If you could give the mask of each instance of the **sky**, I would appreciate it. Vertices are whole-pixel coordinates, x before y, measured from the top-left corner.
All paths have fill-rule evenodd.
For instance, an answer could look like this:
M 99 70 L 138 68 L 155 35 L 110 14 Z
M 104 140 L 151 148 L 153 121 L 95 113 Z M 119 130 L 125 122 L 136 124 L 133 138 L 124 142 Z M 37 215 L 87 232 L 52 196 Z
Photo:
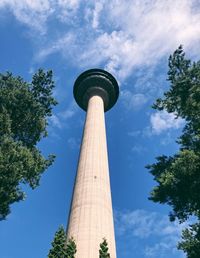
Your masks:
M 159 112 L 151 108 L 152 103 L 170 87 L 167 79 L 168 57 L 179 45 L 183 44 L 187 57 L 198 61 L 200 54 L 200 2 L 196 0 L 125 0 L 96 1 L 86 0 L 0 0 L 0 73 L 10 71 L 15 75 L 21 75 L 26 81 L 31 81 L 32 76 L 40 67 L 53 70 L 56 85 L 54 95 L 59 103 L 54 109 L 48 128 L 49 135 L 37 145 L 45 156 L 51 153 L 56 155 L 55 163 L 43 174 L 38 188 L 33 191 L 28 186 L 22 186 L 26 193 L 27 197 L 25 201 L 12 205 L 11 212 L 6 221 L 0 222 L 0 258 L 42 258 L 47 257 L 55 232 L 61 224 L 66 227 L 77 163 L 80 143 L 85 116 L 85 112 L 78 107 L 73 98 L 73 84 L 78 75 L 85 70 L 93 68 L 102 68 L 113 74 L 120 85 L 120 94 L 117 104 L 105 114 L 106 120 L 110 173 L 118 258 L 185 258 L 183 252 L 177 250 L 176 246 L 182 230 L 186 225 L 180 225 L 176 222 L 172 223 L 168 221 L 169 206 L 156 204 L 148 200 L 152 188 L 156 184 L 145 166 L 154 162 L 156 156 L 173 154 L 179 149 L 175 141 L 180 134 L 184 124 L 183 120 L 174 118 L 174 114 L 169 114 L 165 111 Z

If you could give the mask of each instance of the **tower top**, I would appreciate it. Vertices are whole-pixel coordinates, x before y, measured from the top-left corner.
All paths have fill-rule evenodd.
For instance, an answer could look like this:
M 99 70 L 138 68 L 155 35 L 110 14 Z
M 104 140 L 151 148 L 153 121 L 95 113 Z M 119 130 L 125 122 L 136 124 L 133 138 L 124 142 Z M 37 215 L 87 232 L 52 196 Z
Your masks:
M 75 82 L 73 91 L 74 97 L 77 103 L 82 109 L 86 111 L 87 109 L 88 102 L 90 97 L 96 95 L 101 96 L 104 102 L 104 108 L 105 112 L 112 108 L 116 102 L 118 98 L 119 94 L 119 88 L 118 84 L 116 80 L 111 74 L 104 70 L 100 69 L 91 69 L 86 71 L 79 75 Z

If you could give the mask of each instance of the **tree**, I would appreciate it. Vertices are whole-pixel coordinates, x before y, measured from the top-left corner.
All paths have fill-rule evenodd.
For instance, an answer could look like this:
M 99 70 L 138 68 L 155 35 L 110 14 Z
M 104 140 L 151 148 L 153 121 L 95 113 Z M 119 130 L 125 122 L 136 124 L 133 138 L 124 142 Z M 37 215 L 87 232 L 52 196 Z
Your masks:
M 171 205 L 172 209 L 170 213 L 170 220 L 173 221 L 176 219 L 181 223 L 185 221 L 191 216 L 195 216 L 197 219 L 197 223 L 190 226 L 190 228 L 183 231 L 181 244 L 179 243 L 178 248 L 186 252 L 188 258 L 193 258 L 200 257 L 199 233 L 200 217 L 200 131 L 200 61 L 192 62 L 186 58 L 182 46 L 180 46 L 169 58 L 169 64 L 168 79 L 170 83 L 170 87 L 168 91 L 164 93 L 164 97 L 162 99 L 158 99 L 152 107 L 158 110 L 165 110 L 170 113 L 174 113 L 177 119 L 179 116 L 185 120 L 185 125 L 181 135 L 177 142 L 179 143 L 180 147 L 179 151 L 172 156 L 164 156 L 157 157 L 157 162 L 147 166 L 158 185 L 153 188 L 149 199 L 155 202 Z
M 49 252 L 48 258 L 67 258 L 65 246 L 66 238 L 65 232 L 63 227 L 61 226 L 55 234 L 54 240 L 53 240 L 52 244 L 52 248 Z
M 53 239 L 52 245 L 52 249 L 49 251 L 48 258 L 75 258 L 76 249 L 76 245 L 74 240 L 71 237 L 68 241 L 66 245 L 66 235 L 63 226 L 61 226 L 55 234 L 54 241 Z
M 192 225 L 190 225 L 190 227 L 183 230 L 183 234 L 182 235 L 183 241 L 178 244 L 178 249 L 180 249 L 187 253 L 188 257 L 197 258 L 199 258 L 200 250 L 200 223 L 196 223 Z
M 36 145 L 43 137 L 47 136 L 47 132 L 46 128 L 48 124 L 47 120 L 52 114 L 52 107 L 57 104 L 56 100 L 52 97 L 52 91 L 54 87 L 54 83 L 52 79 L 52 71 L 45 72 L 41 68 L 33 76 L 31 84 L 26 82 L 20 77 L 15 77 L 10 73 L 0 74 L 0 220 L 5 218 L 10 212 L 10 206 L 11 204 L 25 199 L 25 194 L 21 189 L 22 184 L 27 184 L 33 189 L 39 185 L 40 176 L 52 163 L 54 159 L 54 155 L 50 155 L 46 160 L 42 155 Z
M 70 238 L 67 243 L 66 250 L 67 258 L 75 258 L 76 249 L 76 245 L 74 239 L 72 238 Z
M 108 252 L 108 244 L 105 238 L 103 238 L 103 242 L 100 244 L 99 257 L 100 258 L 110 258 L 110 254 Z

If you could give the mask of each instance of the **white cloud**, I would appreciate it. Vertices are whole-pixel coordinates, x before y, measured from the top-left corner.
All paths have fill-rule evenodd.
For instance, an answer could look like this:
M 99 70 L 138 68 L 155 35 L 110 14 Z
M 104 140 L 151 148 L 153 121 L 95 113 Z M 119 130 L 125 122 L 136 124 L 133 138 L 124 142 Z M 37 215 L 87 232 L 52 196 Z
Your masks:
M 23 0 L 19 1 L 15 0 L 2 0 L 0 3 L 0 8 L 8 7 L 19 21 L 27 25 L 28 27 L 36 29 L 44 34 L 46 30 L 53 30 L 52 33 L 46 33 L 40 41 L 38 46 L 40 50 L 39 56 L 44 58 L 56 52 L 60 52 L 66 59 L 83 67 L 102 66 L 122 80 L 130 76 L 135 68 L 139 68 L 148 69 L 170 54 L 180 44 L 184 44 L 185 48 L 196 54 L 200 51 L 198 46 L 200 41 L 200 9 L 197 0 L 170 0 L 166 1 L 158 0 L 150 1 L 152 0 L 143 1 L 137 0 L 133 1 L 113 0 L 107 2 L 103 0 L 92 1 L 68 0 L 60 0 L 56 1 L 48 0 Z M 74 41 L 65 41 L 69 32 Z M 65 23 L 67 29 L 60 29 L 59 24 Z M 53 28 L 50 25 L 55 22 L 59 25 Z M 41 37 L 41 35 L 34 34 L 34 38 Z
M 67 108 L 62 111 L 58 112 L 57 113 L 52 115 L 48 120 L 49 126 L 52 132 L 54 132 L 54 129 L 62 129 L 67 126 L 66 121 L 72 118 L 75 114 L 78 109 L 77 104 L 76 106 L 74 102 L 72 102 Z M 73 144 L 74 146 L 74 143 Z
M 72 45 L 73 45 L 74 39 L 74 35 L 70 33 L 66 34 L 66 35 L 59 39 L 55 42 L 49 47 L 43 49 L 38 53 L 36 58 L 38 62 L 42 60 L 48 56 L 57 52 L 63 51 L 62 52 L 62 54 L 67 57 L 68 56 L 70 56 L 70 54 L 72 51 L 73 50 L 69 48 L 71 47 L 66 47 Z
M 200 26 L 200 13 L 193 13 L 192 6 L 193 1 L 181 0 L 171 1 L 141 1 L 137 0 L 132 5 L 132 1 L 116 1 L 119 3 L 114 6 L 112 2 L 112 10 L 110 10 L 110 15 L 113 26 L 118 27 L 118 31 L 123 31 L 123 34 L 118 34 L 122 43 L 121 48 L 117 49 L 116 53 L 119 57 L 121 64 L 120 74 L 123 78 L 130 74 L 135 66 L 148 66 L 158 62 L 163 57 L 173 50 L 182 42 L 185 46 L 193 45 L 195 40 L 199 40 Z M 121 49 L 126 49 L 126 52 L 121 52 Z M 115 46 L 115 41 L 113 41 L 111 45 Z
M 54 7 L 56 11 L 57 16 L 60 21 L 66 23 L 73 23 L 73 19 L 77 18 L 76 17 L 76 13 L 79 8 L 81 0 L 59 0 L 54 2 Z
M 133 210 L 135 211 L 130 211 L 123 213 L 118 214 L 118 219 L 120 222 L 121 226 L 123 226 L 125 231 L 129 230 L 131 233 L 133 235 L 140 238 L 147 238 L 153 235 L 157 235 L 162 236 L 170 235 L 172 234 L 179 235 L 183 227 L 177 223 L 173 223 L 169 222 L 169 220 L 168 216 L 163 216 L 155 212 L 150 212 L 143 210 Z
M 128 135 L 135 138 L 140 137 L 144 137 L 144 138 L 148 137 L 152 137 L 154 135 L 159 135 L 164 132 L 165 132 L 164 136 L 160 140 L 160 144 L 164 146 L 168 145 L 169 144 L 174 141 L 171 130 L 176 130 L 181 128 L 184 126 L 185 120 L 181 118 L 175 118 L 177 117 L 173 113 L 169 113 L 165 110 L 163 111 L 158 111 L 150 115 L 150 125 L 143 128 L 144 129 L 139 130 L 135 130 L 128 132 Z
M 168 112 L 164 110 L 165 111 L 159 111 L 155 113 L 152 114 L 150 118 L 151 127 L 152 129 L 152 133 L 157 134 L 159 134 L 163 132 L 164 131 L 171 129 L 178 129 L 182 127 L 184 123 L 184 120 L 180 118 L 176 118 L 176 116 L 172 113 L 168 113 Z
M 68 108 L 63 111 L 59 113 L 59 117 L 65 121 L 68 119 L 72 118 L 75 114 L 78 109 L 78 108 L 74 101 L 68 106 Z
M 55 127 L 59 128 L 60 130 L 62 128 L 62 124 L 58 116 L 54 114 L 49 118 L 49 125 Z
M 138 243 L 142 246 L 141 253 L 141 257 L 151 257 L 155 258 L 160 257 L 165 258 L 172 257 L 172 253 L 177 255 L 174 257 L 185 257 L 182 252 L 176 250 L 176 245 L 180 237 L 182 231 L 188 224 L 180 224 L 177 222 L 169 222 L 168 216 L 155 212 L 151 212 L 144 210 L 137 210 L 122 212 L 116 212 L 115 221 L 116 219 L 116 232 L 118 237 L 120 236 L 123 240 L 125 236 L 128 237 L 130 246 L 134 243 Z M 134 247 L 138 249 L 140 247 L 136 246 Z
M 134 130 L 136 131 L 132 131 L 128 132 L 128 136 L 135 137 L 137 137 L 141 135 L 141 131 L 139 130 Z
M 58 6 L 59 6 L 65 9 L 65 8 L 68 9 L 75 10 L 79 7 L 80 1 L 81 0 L 59 0 L 57 1 L 56 1 Z
M 43 35 L 46 31 L 46 23 L 49 16 L 53 13 L 53 9 L 49 0 L 33 0 L 35 1 L 29 0 L 19 0 L 21 1 L 15 0 L 2 0 L 0 3 L 0 8 L 9 8 L 10 10 L 16 18 L 17 20 L 26 25 L 30 28 L 39 31 Z
M 1 0 L 0 4 L 0 8 L 9 8 L 18 21 L 26 25 L 30 28 L 36 30 L 37 33 L 40 32 L 40 34 L 46 34 L 48 27 L 48 21 L 50 17 L 52 21 L 53 20 L 57 20 L 62 23 L 64 22 L 73 23 L 73 19 L 75 19 L 77 11 L 80 5 L 80 0 L 55 0 L 57 1 L 51 0 L 19 0 L 21 1 L 15 0 Z
M 101 2 L 96 2 L 95 5 L 93 13 L 92 27 L 95 29 L 97 29 L 99 26 L 99 20 L 100 14 L 103 9 L 103 3 Z
M 161 145 L 165 146 L 170 144 L 170 143 L 174 142 L 174 139 L 171 134 L 171 131 L 168 131 L 162 139 L 160 139 L 160 141 Z
M 144 94 L 138 93 L 134 94 L 128 90 L 122 90 L 121 93 L 121 98 L 123 103 L 127 109 L 137 110 L 141 108 L 145 105 L 148 100 L 146 96 Z
M 80 53 L 80 62 L 86 66 L 90 65 L 95 66 L 105 63 L 105 69 L 112 73 L 112 74 L 117 75 L 117 78 L 123 79 L 129 75 L 133 67 L 129 65 L 131 61 L 138 64 L 140 63 L 140 57 L 137 53 L 137 48 L 136 44 L 132 38 L 128 36 L 126 32 L 113 30 L 113 31 L 109 33 L 105 31 L 103 32 L 95 38 L 90 41 L 86 43 L 87 45 L 82 53 Z M 134 53 L 134 58 L 132 57 Z
M 184 44 L 186 48 L 194 46 L 200 40 L 199 36 L 200 30 L 200 12 L 194 12 L 192 4 L 196 1 L 183 0 L 169 1 L 135 1 L 133 5 L 131 1 L 112 1 L 108 4 L 104 4 L 104 8 L 101 13 L 105 20 L 101 24 L 101 33 L 93 34 L 91 38 L 86 39 L 86 44 L 83 48 L 80 57 L 81 62 L 86 64 L 97 65 L 105 63 L 105 68 L 111 72 L 118 75 L 118 78 L 124 79 L 132 73 L 133 69 L 140 67 L 148 67 L 158 63 L 162 58 L 168 56 L 180 43 Z M 88 26 L 86 30 L 83 30 L 84 35 L 88 33 L 87 29 L 92 29 Z
M 185 258 L 186 256 L 182 253 L 178 253 L 175 244 L 174 246 L 174 241 L 176 241 L 176 239 L 172 239 L 174 238 L 170 239 L 165 240 L 167 241 L 157 243 L 153 246 L 147 246 L 144 251 L 145 257 L 150 258 L 155 258 L 159 257 L 162 258 L 166 258 L 170 257 L 167 255 L 170 253 L 176 255 L 175 257 L 180 258 Z
M 138 145 L 134 145 L 131 150 L 133 152 L 138 154 L 142 154 L 142 155 L 148 150 L 142 145 L 136 144 Z
M 78 149 L 80 145 L 79 141 L 80 143 L 80 139 L 77 139 L 73 137 L 72 137 L 70 138 L 69 138 L 67 142 L 70 148 L 73 149 Z

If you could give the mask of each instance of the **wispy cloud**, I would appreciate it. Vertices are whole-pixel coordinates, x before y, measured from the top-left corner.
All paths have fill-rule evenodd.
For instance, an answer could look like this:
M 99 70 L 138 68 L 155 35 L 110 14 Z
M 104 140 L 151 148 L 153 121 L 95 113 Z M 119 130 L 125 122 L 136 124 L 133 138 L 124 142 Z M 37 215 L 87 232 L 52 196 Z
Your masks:
M 180 129 L 184 126 L 185 122 L 183 118 L 178 117 L 178 119 L 174 113 L 169 113 L 165 110 L 162 111 L 158 111 L 151 114 L 150 113 L 149 121 L 149 125 L 139 130 L 136 130 L 128 132 L 128 135 L 132 137 L 142 137 L 147 138 L 145 137 L 160 136 L 162 133 L 162 137 L 160 140 L 161 145 L 166 145 L 170 144 L 174 140 L 171 134 L 174 131 Z M 164 137 L 163 136 L 163 132 L 164 134 L 165 132 Z M 129 103 L 125 104 L 128 105 L 128 104 Z
M 58 116 L 54 114 L 49 118 L 49 126 L 54 127 L 61 129 L 62 128 L 62 124 Z
M 128 231 L 134 236 L 141 238 L 141 239 L 151 237 L 149 236 L 155 235 L 164 236 L 173 234 L 178 235 L 184 227 L 177 223 L 173 223 L 169 222 L 169 220 L 168 216 L 159 214 L 160 213 L 153 212 L 149 212 L 145 210 L 133 210 L 135 211 L 131 211 L 121 212 L 117 213 L 117 217 L 118 223 L 122 228 L 121 227 L 121 232 L 125 233 L 125 231 Z
M 185 257 L 182 252 L 176 250 L 176 246 L 177 242 L 180 238 L 181 233 L 182 229 L 186 227 L 186 224 L 179 224 L 176 222 L 169 222 L 168 216 L 155 212 L 151 212 L 144 210 L 132 210 L 134 211 L 116 212 L 116 223 L 117 237 L 122 238 L 127 237 L 130 246 L 132 245 L 135 249 L 140 249 L 140 257 L 149 257 L 155 258 L 160 257 L 164 258 L 173 257 Z M 137 246 L 133 245 L 137 242 Z
M 159 111 L 155 113 L 151 114 L 150 119 L 151 127 L 153 135 L 154 134 L 161 134 L 161 133 L 170 129 L 178 129 L 182 127 L 184 123 L 184 120 L 180 118 L 176 118 L 176 116 L 172 113 L 168 113 L 168 112 L 164 110 L 165 111 Z
M 43 60 L 50 55 L 55 53 L 58 52 L 62 52 L 62 55 L 66 56 L 71 57 L 71 50 L 73 49 L 65 46 L 73 45 L 74 39 L 74 35 L 70 33 L 67 34 L 63 36 L 63 37 L 59 39 L 50 46 L 46 48 L 44 48 L 37 53 L 36 58 L 35 56 L 36 61 L 39 61 Z
M 33 0 L 35 1 L 29 0 L 19 0 L 21 1 L 13 0 L 3 0 L 1 1 L 0 2 L 0 9 L 6 9 L 8 8 L 13 14 L 18 21 L 28 26 L 29 28 L 41 33 L 41 34 L 45 34 L 46 30 L 47 30 L 47 25 L 46 23 L 48 18 L 54 11 L 49 0 Z
M 145 146 L 144 148 L 144 146 L 139 144 L 135 144 L 132 148 L 131 151 L 135 153 L 144 155 L 144 154 L 147 150 Z
M 200 32 L 200 11 L 197 0 L 172 0 L 166 1 L 158 0 L 152 1 L 126 0 L 128 1 L 116 0 L 107 1 L 99 0 L 95 1 L 65 0 L 51 1 L 53 0 L 23 0 L 19 1 L 13 0 L 2 0 L 0 4 L 0 10 L 7 6 L 18 20 L 31 28 L 37 30 L 43 34 L 43 40 L 38 44 L 39 52 L 38 57 L 46 58 L 53 53 L 58 52 L 62 54 L 64 58 L 69 59 L 73 63 L 82 67 L 95 66 L 102 66 L 114 74 L 116 74 L 121 81 L 130 76 L 135 68 L 148 68 L 156 64 L 166 57 L 180 44 L 184 44 L 185 48 L 190 48 L 191 52 L 198 53 L 199 48 L 195 47 L 200 40 L 199 36 Z M 59 25 L 65 24 L 66 29 L 59 30 L 59 26 L 52 27 L 53 21 Z M 35 33 L 34 38 L 40 36 Z
M 99 20 L 101 13 L 101 12 L 103 9 L 103 2 L 101 1 L 97 1 L 95 4 L 94 9 L 92 13 L 92 26 L 94 29 L 98 29 L 99 25 Z
M 74 101 L 70 103 L 68 107 L 64 110 L 60 112 L 58 113 L 60 114 L 58 114 L 61 119 L 66 121 L 67 120 L 73 117 L 78 109 L 78 108 Z
M 58 19 L 59 20 L 64 23 L 73 23 L 73 19 L 75 19 L 77 10 L 78 10 L 81 2 L 80 0 L 60 0 L 56 1 L 51 1 L 52 7 L 53 5 Z
M 61 111 L 54 113 L 48 120 L 48 124 L 50 132 L 52 136 L 56 136 L 58 139 L 58 132 L 57 134 L 58 129 L 61 130 L 67 126 L 68 126 L 67 120 L 72 119 L 78 109 L 78 108 L 73 101 L 72 103 L 70 103 L 68 107 L 65 109 Z M 69 144 L 74 148 L 76 144 L 75 145 L 75 141 L 72 137 L 70 140 L 69 138 Z
M 80 139 L 75 138 L 73 137 L 72 137 L 68 139 L 67 143 L 71 149 L 78 149 L 80 145 Z
M 125 107 L 129 110 L 137 110 L 141 108 L 147 103 L 148 99 L 145 95 L 141 93 L 137 93 L 135 94 L 128 90 L 122 90 L 121 93 L 121 99 Z

